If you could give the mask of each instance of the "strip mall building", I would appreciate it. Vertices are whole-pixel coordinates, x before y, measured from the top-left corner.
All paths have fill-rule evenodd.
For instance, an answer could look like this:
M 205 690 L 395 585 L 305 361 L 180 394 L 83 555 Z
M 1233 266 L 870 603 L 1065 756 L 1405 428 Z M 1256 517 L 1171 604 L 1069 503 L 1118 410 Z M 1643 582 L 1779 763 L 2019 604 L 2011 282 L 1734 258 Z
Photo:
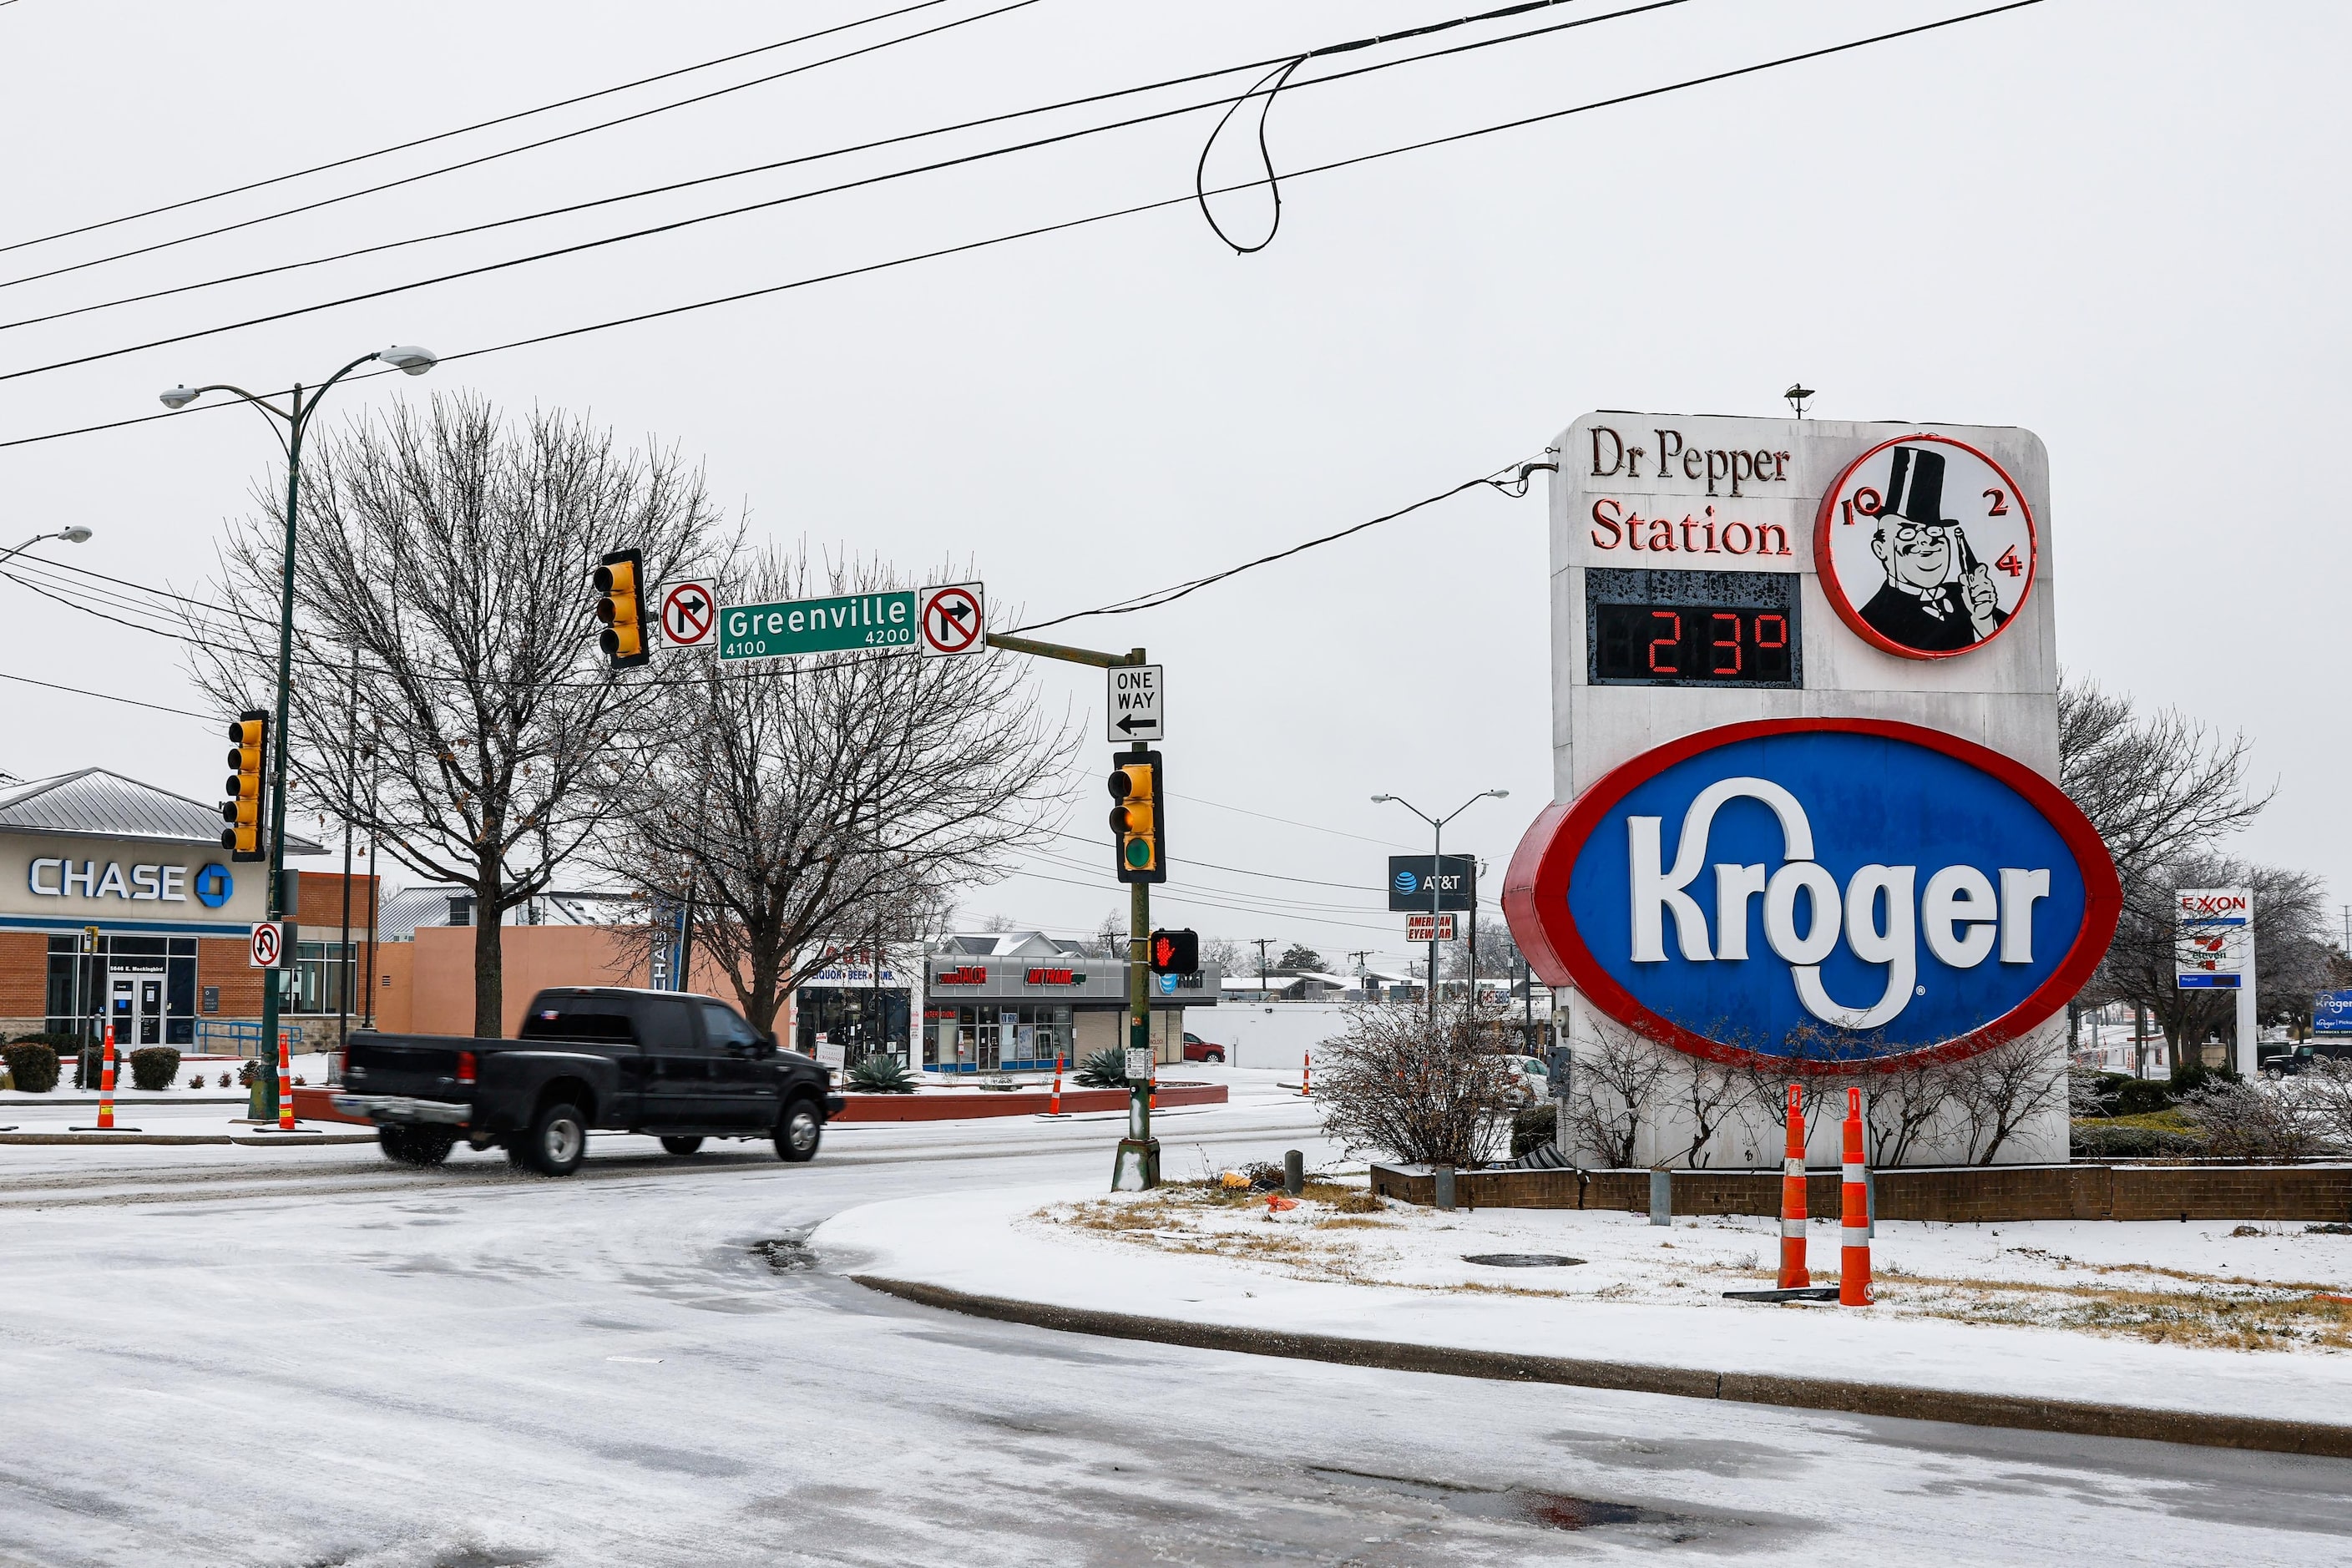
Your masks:
M 258 1047 L 263 972 L 248 964 L 249 928 L 266 917 L 265 867 L 230 862 L 219 847 L 219 809 L 97 768 L 0 787 L 0 1031 L 10 1037 L 40 1031 L 96 1036 L 110 1020 L 121 1046 L 172 1045 L 191 1052 L 253 1054 Z M 341 955 L 364 942 L 368 879 L 353 877 L 355 939 L 346 950 L 341 929 L 342 878 L 311 873 L 300 877 L 296 912 L 300 963 L 289 993 L 289 1027 L 305 1036 L 334 1028 Z M 294 853 L 317 854 L 318 846 L 289 838 Z

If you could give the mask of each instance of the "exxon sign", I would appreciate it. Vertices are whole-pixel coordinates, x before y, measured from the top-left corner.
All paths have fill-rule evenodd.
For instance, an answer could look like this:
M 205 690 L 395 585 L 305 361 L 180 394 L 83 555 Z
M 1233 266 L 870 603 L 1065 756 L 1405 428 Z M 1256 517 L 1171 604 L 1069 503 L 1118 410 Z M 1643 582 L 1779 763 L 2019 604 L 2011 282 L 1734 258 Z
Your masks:
M 1857 1061 L 1911 1056 L 1963 1057 L 2023 1035 L 2062 1009 L 2104 956 L 2119 912 L 2118 879 L 2097 832 L 2058 788 L 2012 759 L 1931 730 L 1877 720 L 1810 719 L 1739 723 L 1690 736 L 1635 758 L 1537 819 L 1516 853 L 1503 900 L 1516 941 L 1548 984 L 1575 985 L 1601 1014 L 1672 1047 L 1721 1060 Z

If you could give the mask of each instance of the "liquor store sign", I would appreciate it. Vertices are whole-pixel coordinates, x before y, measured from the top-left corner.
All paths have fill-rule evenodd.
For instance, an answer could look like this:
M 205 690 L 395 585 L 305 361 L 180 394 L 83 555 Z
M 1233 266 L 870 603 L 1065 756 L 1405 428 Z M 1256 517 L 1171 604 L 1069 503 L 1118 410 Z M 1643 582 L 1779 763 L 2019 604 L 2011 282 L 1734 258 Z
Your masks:
M 1763 720 L 1700 731 L 1636 757 L 1537 819 L 1513 858 L 1503 900 L 1515 937 L 1547 983 L 1575 985 L 1601 1013 L 1663 1045 L 1717 1060 L 1846 1062 L 1966 1056 L 2023 1036 L 2059 1012 L 2105 955 L 2121 908 L 2118 881 L 2103 843 L 2078 808 L 2041 774 L 1995 752 L 1925 727 L 1870 719 Z

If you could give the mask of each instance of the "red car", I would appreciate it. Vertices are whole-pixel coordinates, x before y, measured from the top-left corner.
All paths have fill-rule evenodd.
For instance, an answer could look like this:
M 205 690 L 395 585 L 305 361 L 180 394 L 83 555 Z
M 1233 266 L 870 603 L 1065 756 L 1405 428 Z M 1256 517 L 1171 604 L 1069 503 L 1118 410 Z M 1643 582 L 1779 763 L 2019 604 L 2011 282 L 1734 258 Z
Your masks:
M 1183 1034 L 1183 1057 L 1185 1060 L 1222 1065 L 1227 1060 L 1227 1050 L 1223 1046 L 1205 1041 L 1188 1031 Z

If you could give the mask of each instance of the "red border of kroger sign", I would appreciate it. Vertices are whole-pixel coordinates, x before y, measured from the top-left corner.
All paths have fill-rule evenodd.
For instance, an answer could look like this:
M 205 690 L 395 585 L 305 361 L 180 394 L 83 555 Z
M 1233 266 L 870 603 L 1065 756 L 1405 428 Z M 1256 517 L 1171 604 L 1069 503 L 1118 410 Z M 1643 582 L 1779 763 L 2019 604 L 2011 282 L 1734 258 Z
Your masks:
M 1527 830 L 1509 865 L 1502 900 L 1513 936 L 1536 973 L 1550 985 L 1574 985 L 1606 1016 L 1671 1048 L 1718 1061 L 1768 1065 L 1795 1072 L 1867 1070 L 1902 1061 L 1965 1058 L 2018 1037 L 2061 1010 L 2090 977 L 2107 950 L 2120 914 L 2120 885 L 2104 841 L 2078 806 L 2047 779 L 2011 757 L 1937 731 L 1896 721 L 1864 719 L 1805 718 L 1740 722 L 1688 735 L 1635 757 L 1597 781 L 1575 800 L 1550 805 Z M 2044 983 L 2010 1011 L 1965 1035 L 1936 1046 L 1873 1062 L 1807 1063 L 1754 1054 L 1687 1030 L 1644 1006 L 1597 962 L 1577 931 L 1567 900 L 1571 868 L 1584 845 L 1612 808 L 1638 785 L 1683 761 L 1728 744 L 1762 737 L 1808 732 L 1838 732 L 1886 737 L 1942 752 L 1997 778 L 2031 804 L 2059 834 L 2083 876 L 2085 897 L 2082 925 L 2069 952 Z

